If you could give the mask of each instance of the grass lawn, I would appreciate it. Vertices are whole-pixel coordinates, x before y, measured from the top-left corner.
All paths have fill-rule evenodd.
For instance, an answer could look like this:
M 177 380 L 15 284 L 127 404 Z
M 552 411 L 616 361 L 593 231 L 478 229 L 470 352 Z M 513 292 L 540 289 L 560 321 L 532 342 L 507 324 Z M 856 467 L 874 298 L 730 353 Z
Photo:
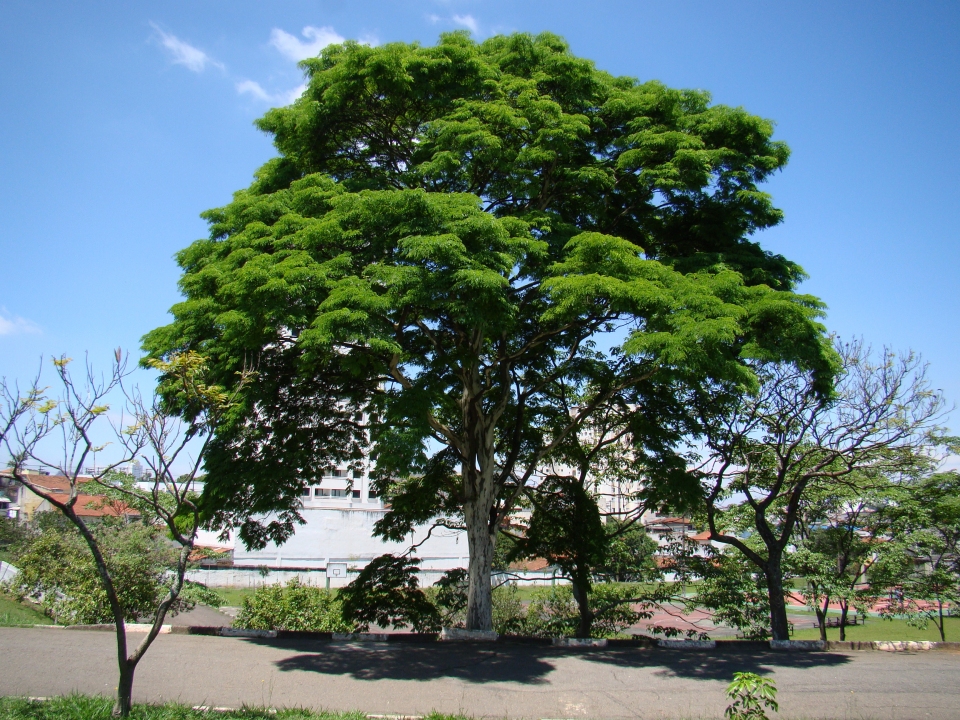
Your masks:
M 12 564 L 12 555 L 10 551 L 6 549 L 0 549 L 0 561 L 5 562 Z
M 52 620 L 29 604 L 19 602 L 7 596 L 0 594 L 0 626 L 43 624 L 52 624 Z
M 275 711 L 264 708 L 248 708 L 211 714 L 188 706 L 173 704 L 158 705 L 135 705 L 130 716 L 138 720 L 208 720 L 212 717 L 221 720 L 366 720 L 366 714 L 358 712 L 348 713 L 317 712 L 301 709 L 284 709 Z M 0 698 L 0 717 L 4 720 L 61 720 L 65 718 L 72 720 L 109 720 L 113 703 L 113 698 L 73 695 L 42 701 L 33 701 L 21 698 Z M 424 720 L 456 720 L 456 716 L 431 714 Z
M 909 626 L 905 620 L 886 620 L 876 617 L 869 617 L 865 625 L 859 625 L 846 628 L 846 641 L 940 641 L 939 633 L 932 623 L 923 631 Z M 947 641 L 960 641 L 960 617 L 945 618 L 945 633 Z M 792 638 L 798 640 L 819 639 L 819 630 L 812 628 L 795 631 Z M 827 628 L 827 640 L 839 640 L 839 628 Z
M 239 607 L 244 597 L 252 597 L 257 588 L 253 587 L 217 587 L 212 589 L 216 591 L 221 597 L 225 606 Z

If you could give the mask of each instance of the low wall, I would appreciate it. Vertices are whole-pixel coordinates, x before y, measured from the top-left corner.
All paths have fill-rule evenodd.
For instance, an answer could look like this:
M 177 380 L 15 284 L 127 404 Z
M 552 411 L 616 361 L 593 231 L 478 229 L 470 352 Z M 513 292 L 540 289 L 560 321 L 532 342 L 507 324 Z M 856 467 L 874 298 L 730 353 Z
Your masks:
M 201 583 L 210 587 L 255 587 L 263 585 L 284 584 L 297 577 L 301 583 L 312 586 L 337 588 L 346 585 L 358 575 L 358 569 L 348 569 L 347 576 L 331 578 L 328 585 L 326 568 L 291 568 L 271 569 L 264 576 L 259 568 L 236 567 L 202 568 L 188 571 L 185 577 L 189 580 Z M 525 571 L 506 574 L 494 573 L 493 579 L 494 583 L 515 582 L 525 585 L 547 586 L 552 585 L 569 584 L 566 579 L 555 577 L 550 571 Z M 433 586 L 446 571 L 440 570 L 423 569 L 418 574 L 421 586 Z

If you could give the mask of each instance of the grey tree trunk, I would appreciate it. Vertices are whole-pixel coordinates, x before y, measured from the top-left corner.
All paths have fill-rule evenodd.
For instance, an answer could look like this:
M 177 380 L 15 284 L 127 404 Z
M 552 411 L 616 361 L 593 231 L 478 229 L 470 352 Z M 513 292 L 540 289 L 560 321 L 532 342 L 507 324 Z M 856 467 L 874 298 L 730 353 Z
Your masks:
M 848 617 L 848 611 L 849 607 L 847 601 L 842 599 L 840 600 L 841 612 L 839 626 L 839 638 L 842 642 L 846 640 L 846 634 L 845 630 Z
M 484 630 L 488 631 L 493 629 L 492 611 L 492 590 L 491 577 L 495 538 L 490 530 L 490 506 L 482 507 L 486 503 L 467 502 L 464 507 L 469 553 L 469 581 L 466 626 L 467 630 Z

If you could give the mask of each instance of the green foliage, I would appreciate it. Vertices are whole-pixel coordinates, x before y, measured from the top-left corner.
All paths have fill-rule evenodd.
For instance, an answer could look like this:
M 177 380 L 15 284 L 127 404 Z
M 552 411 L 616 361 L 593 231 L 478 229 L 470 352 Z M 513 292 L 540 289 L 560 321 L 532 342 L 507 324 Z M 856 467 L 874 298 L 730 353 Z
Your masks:
M 728 720 L 767 720 L 766 710 L 778 711 L 778 704 L 776 700 L 777 689 L 773 681 L 756 674 L 748 672 L 736 672 L 734 676 L 734 680 L 729 684 L 726 692 L 730 705 L 725 709 L 724 716 Z
M 185 580 L 180 593 L 180 598 L 181 602 L 194 606 L 200 604 L 215 608 L 219 608 L 224 604 L 222 596 L 215 590 L 201 583 L 189 580 Z
M 78 531 L 58 514 L 47 513 L 40 516 L 40 530 L 16 549 L 15 562 L 20 572 L 11 585 L 11 591 L 19 598 L 36 598 L 45 613 L 61 624 L 113 623 L 113 618 L 107 596 L 88 546 Z M 139 523 L 126 524 L 106 518 L 91 529 L 102 549 L 108 570 L 113 580 L 126 621 L 135 622 L 152 617 L 160 601 L 167 593 L 170 580 L 168 574 L 176 562 L 177 552 L 156 528 Z M 171 614 L 191 609 L 199 597 L 208 597 L 206 592 L 196 585 L 170 607 Z
M 539 487 L 529 526 L 523 537 L 516 542 L 511 559 L 519 557 L 542 557 L 561 569 L 565 577 L 570 578 L 588 593 L 592 583 L 593 570 L 605 561 L 607 554 L 608 542 L 595 497 L 589 493 L 578 479 L 552 478 Z
M 893 540 L 883 546 L 870 569 L 869 576 L 876 595 L 883 588 L 890 594 L 882 612 L 885 617 L 898 617 L 923 630 L 930 622 L 936 625 L 942 640 L 946 640 L 944 617 L 945 608 L 960 606 L 960 474 L 953 472 L 926 475 L 900 485 L 894 502 L 884 509 L 883 518 L 889 525 Z
M 257 589 L 254 594 L 243 598 L 240 609 L 233 626 L 246 629 L 339 632 L 349 632 L 353 626 L 344 619 L 340 598 L 326 590 L 303 584 L 295 577 L 284 586 L 279 584 L 265 585 Z
M 44 624 L 50 624 L 50 620 L 42 613 L 37 610 L 30 604 L 19 602 L 0 592 L 0 626 L 10 626 Z
M 617 582 L 646 582 L 659 579 L 663 574 L 656 562 L 656 555 L 658 548 L 656 541 L 649 537 L 640 523 L 634 523 L 625 528 L 615 520 L 608 520 L 605 529 L 609 537 L 609 543 L 606 559 L 596 569 L 596 574 L 605 580 Z
M 440 615 L 442 627 L 465 627 L 468 589 L 468 579 L 466 571 L 462 569 L 456 569 L 447 573 L 431 588 L 424 589 L 425 594 L 436 607 Z M 493 588 L 491 596 L 492 603 L 493 631 L 503 635 L 523 635 L 526 628 L 526 612 L 522 602 L 519 588 L 514 583 L 504 583 Z
M 464 627 L 468 593 L 468 575 L 466 569 L 457 568 L 445 573 L 433 587 L 425 590 L 427 596 L 437 608 L 440 614 L 442 627 Z
M 338 596 L 342 604 L 343 616 L 359 630 L 368 630 L 371 623 L 384 628 L 391 626 L 397 629 L 411 627 L 417 632 L 436 632 L 440 630 L 442 620 L 440 612 L 420 587 L 417 575 L 420 561 L 416 558 L 394 556 L 387 554 L 374 559 L 345 587 L 341 589 Z M 447 592 L 445 596 L 454 597 L 454 592 Z
M 537 592 L 528 607 L 524 624 L 524 634 L 541 637 L 571 637 L 576 635 L 580 620 L 579 608 L 569 585 L 558 585 L 543 589 Z M 592 586 L 591 602 L 596 611 L 592 622 L 591 637 L 614 637 L 650 614 L 645 611 L 636 611 L 626 600 L 633 597 L 635 589 L 629 586 L 605 584 Z
M 12 546 L 16 545 L 24 540 L 28 533 L 26 526 L 16 519 L 5 516 L 0 516 L 0 550 L 6 550 Z
M 743 637 L 749 639 L 766 639 L 770 637 L 770 614 L 769 595 L 765 577 L 737 550 L 719 551 L 710 546 L 703 547 L 685 540 L 678 540 L 670 545 L 671 566 L 667 569 L 675 571 L 679 583 L 694 581 L 694 594 L 688 604 L 690 608 L 699 607 L 711 612 L 714 623 L 738 629 Z
M 0 716 L 5 720 L 109 720 L 112 716 L 112 702 L 104 697 L 72 694 L 43 700 L 17 697 L 0 697 Z M 366 715 L 360 712 L 343 712 L 315 711 L 299 708 L 282 709 L 246 707 L 230 710 L 217 710 L 213 715 L 219 720 L 365 720 Z M 160 704 L 138 704 L 133 706 L 129 717 L 135 720 L 210 720 L 211 711 L 173 703 Z M 431 714 L 428 720 L 460 720 L 454 717 Z
M 521 600 L 519 588 L 514 583 L 505 583 L 494 588 L 491 592 L 493 624 L 493 630 L 502 635 L 526 635 L 526 612 Z
M 803 275 L 799 266 L 748 239 L 783 217 L 758 186 L 787 162 L 785 144 L 772 140 L 773 124 L 737 108 L 711 105 L 708 94 L 608 75 L 574 54 L 554 35 L 496 37 L 478 44 L 461 34 L 448 34 L 434 47 L 395 43 L 373 48 L 347 43 L 303 62 L 310 79 L 304 95 L 291 106 L 272 110 L 259 122 L 280 152 L 229 205 L 205 213 L 211 235 L 178 253 L 184 301 L 173 307 L 174 323 L 147 334 L 143 344 L 154 360 L 188 348 L 205 354 L 219 384 L 229 388 L 249 357 L 257 357 L 259 375 L 210 447 L 204 505 L 211 523 L 239 526 L 242 540 L 255 545 L 289 536 L 296 523 L 301 484 L 331 464 L 356 460 L 366 439 L 355 409 L 377 409 L 371 433 L 383 485 L 403 490 L 407 477 L 423 477 L 426 490 L 405 494 L 394 529 L 460 508 L 464 476 L 447 471 L 452 466 L 476 467 L 474 452 L 498 456 L 503 473 L 483 480 L 483 502 L 491 506 L 518 461 L 534 464 L 550 417 L 571 417 L 552 395 L 561 377 L 596 392 L 615 393 L 613 377 L 629 386 L 665 367 L 691 378 L 716 375 L 750 387 L 754 380 L 741 358 L 787 355 L 829 375 L 820 341 L 819 302 L 788 292 Z M 620 354 L 598 358 L 589 341 L 612 322 L 633 328 Z M 425 451 L 425 442 L 439 439 L 454 454 L 438 462 Z M 475 398 L 479 413 L 465 417 L 458 399 Z M 466 451 L 466 439 L 483 435 L 489 446 Z M 250 518 L 275 510 L 267 525 Z M 169 402 L 177 403 L 176 390 L 166 385 Z

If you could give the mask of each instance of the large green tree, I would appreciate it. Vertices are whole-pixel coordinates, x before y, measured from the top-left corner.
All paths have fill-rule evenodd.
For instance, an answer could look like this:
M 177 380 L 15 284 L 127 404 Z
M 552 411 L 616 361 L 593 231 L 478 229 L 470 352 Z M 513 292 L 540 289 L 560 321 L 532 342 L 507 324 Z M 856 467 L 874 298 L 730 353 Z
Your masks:
M 772 138 L 772 124 L 739 108 L 711 105 L 709 95 L 602 73 L 552 35 L 495 37 L 478 44 L 456 32 L 432 47 L 398 43 L 373 48 L 345 42 L 303 62 L 308 88 L 292 106 L 271 110 L 258 123 L 280 152 L 229 205 L 206 213 L 212 233 L 178 254 L 185 300 L 172 308 L 175 321 L 146 335 L 144 345 L 154 358 L 191 348 L 205 355 L 223 385 L 247 365 L 260 373 L 228 426 L 221 427 L 208 455 L 205 505 L 211 524 L 240 525 L 241 539 L 253 545 L 288 537 L 298 519 L 300 487 L 332 464 L 358 458 L 369 442 L 381 485 L 394 507 L 378 530 L 387 537 L 403 537 L 412 525 L 437 519 L 466 527 L 470 555 L 467 627 L 491 628 L 490 572 L 498 527 L 546 457 L 606 403 L 626 395 L 654 429 L 656 407 L 643 404 L 643 388 L 712 376 L 750 388 L 755 380 L 743 357 L 795 360 L 828 380 L 831 362 L 822 344 L 818 301 L 791 293 L 802 272 L 798 266 L 759 247 L 749 236 L 780 221 L 781 214 L 757 185 L 787 162 L 788 148 Z M 569 391 L 579 399 L 575 410 L 565 408 Z

